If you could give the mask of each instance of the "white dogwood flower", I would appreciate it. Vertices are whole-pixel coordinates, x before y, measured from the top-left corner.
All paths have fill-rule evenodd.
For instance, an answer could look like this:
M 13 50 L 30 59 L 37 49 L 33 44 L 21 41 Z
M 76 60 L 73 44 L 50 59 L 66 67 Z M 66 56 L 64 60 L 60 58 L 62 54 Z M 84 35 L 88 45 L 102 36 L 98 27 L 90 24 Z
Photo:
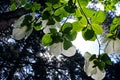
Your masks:
M 25 26 L 27 25 L 21 26 L 21 25 L 23 22 L 25 18 L 25 15 L 21 16 L 18 20 L 14 21 L 16 22 L 12 25 L 14 25 L 14 30 L 13 28 L 12 34 L 14 38 L 14 39 L 18 40 L 22 39 L 26 37 L 26 38 L 31 34 L 33 29 L 33 25 L 30 26 L 32 27 Z M 36 19 L 35 18 L 35 13 L 31 13 L 30 15 L 32 16 L 32 20 Z
M 12 36 L 13 34 L 14 39 L 19 40 L 25 37 L 27 37 L 31 34 L 33 29 L 28 30 L 30 31 L 25 31 L 27 30 L 27 26 L 22 26 L 24 27 L 18 28 L 13 29 Z
M 63 43 L 61 42 L 57 43 L 52 44 L 49 48 L 50 50 L 50 52 L 51 54 L 57 56 L 61 54 L 61 53 L 66 56 L 69 57 L 74 56 L 76 52 L 76 50 L 75 46 L 70 47 L 68 50 L 65 50 L 63 47 Z
M 93 79 L 97 80 L 101 80 L 105 77 L 106 73 L 105 70 L 101 71 L 97 66 L 96 69 L 96 73 L 91 76 Z
M 91 56 L 91 54 L 87 52 L 85 54 L 85 61 L 84 70 L 88 76 L 90 76 L 95 80 L 102 80 L 105 76 L 106 73 L 105 70 L 101 70 L 103 71 L 99 70 L 100 69 L 96 66 L 97 67 L 93 67 L 94 65 L 93 61 L 95 60 L 91 61 L 89 61 L 89 59 Z
M 110 40 L 108 41 L 104 51 L 106 52 L 104 53 L 111 53 L 120 54 L 120 40 L 118 38 L 115 40 Z

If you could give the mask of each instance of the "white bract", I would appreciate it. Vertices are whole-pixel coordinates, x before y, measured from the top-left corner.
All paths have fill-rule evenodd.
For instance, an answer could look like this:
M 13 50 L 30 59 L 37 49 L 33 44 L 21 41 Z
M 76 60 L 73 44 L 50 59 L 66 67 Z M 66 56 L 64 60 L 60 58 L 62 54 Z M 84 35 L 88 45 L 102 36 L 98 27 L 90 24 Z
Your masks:
M 93 67 L 94 65 L 93 61 L 95 60 L 91 61 L 89 61 L 89 59 L 91 56 L 91 54 L 87 52 L 86 51 L 84 58 L 85 56 L 85 61 L 84 70 L 88 76 L 90 76 L 95 80 L 102 80 L 105 76 L 106 73 L 104 69 L 103 71 L 99 70 L 100 69 L 96 66 L 97 67 Z
M 16 21 L 13 25 L 14 25 L 14 30 L 13 28 L 12 34 L 14 38 L 14 39 L 18 40 L 22 39 L 26 37 L 26 38 L 32 33 L 33 27 L 32 25 L 31 28 L 27 26 L 23 25 L 25 26 L 21 26 L 22 22 L 23 23 L 25 16 L 24 14 L 23 16 L 22 16 L 17 20 Z M 33 21 L 35 18 L 35 13 L 34 13 L 29 14 L 33 17 Z M 27 29 L 30 28 L 29 30 Z
M 50 53 L 55 56 L 57 56 L 61 54 L 62 48 L 61 50 L 62 46 L 62 43 L 58 42 L 60 43 L 55 43 L 49 47 L 50 49 Z
M 91 76 L 93 79 L 98 80 L 102 80 L 105 76 L 106 73 L 105 70 L 102 71 L 98 69 L 100 68 L 96 67 L 96 73 Z
M 76 52 L 76 50 L 75 46 L 70 47 L 68 50 L 65 50 L 63 47 L 63 43 L 61 42 L 57 43 L 55 43 L 49 47 L 50 51 L 51 54 L 57 56 L 61 54 L 61 53 L 66 56 L 69 57 L 74 56 Z
M 109 40 L 106 46 L 104 51 L 106 52 L 104 53 L 113 53 L 120 54 L 120 40 L 118 38 L 115 40 Z

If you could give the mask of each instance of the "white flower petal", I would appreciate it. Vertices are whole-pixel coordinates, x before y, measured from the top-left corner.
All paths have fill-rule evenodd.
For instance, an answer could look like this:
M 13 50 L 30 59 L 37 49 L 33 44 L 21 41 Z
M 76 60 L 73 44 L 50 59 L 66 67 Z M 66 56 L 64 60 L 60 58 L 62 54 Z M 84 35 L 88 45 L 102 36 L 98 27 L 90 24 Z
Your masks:
M 96 73 L 92 75 L 92 78 L 96 80 L 101 80 L 105 77 L 106 73 L 105 70 L 102 71 L 98 69 L 100 68 L 96 67 L 97 71 Z
M 47 34 L 48 33 L 50 33 L 50 28 L 52 28 L 52 26 L 46 26 L 43 31 L 43 32 Z
M 22 24 L 25 17 L 25 15 L 21 16 L 14 24 L 15 28 L 14 28 L 12 33 L 13 37 L 17 40 L 19 40 L 25 37 L 27 38 L 32 32 L 33 28 L 33 26 L 30 27 L 32 28 L 28 31 L 26 31 L 28 27 L 26 26 L 21 26 L 21 24 Z M 36 19 L 35 18 L 35 13 L 31 13 L 30 15 L 34 18 L 32 20 Z
M 55 21 L 55 26 L 58 28 L 62 27 L 61 26 L 60 22 Z
M 118 39 L 117 38 L 114 42 L 114 53 L 119 54 L 120 54 L 120 40 Z
M 17 19 L 13 25 L 16 27 L 14 28 L 20 28 L 22 23 L 23 23 L 23 21 L 25 17 L 25 15 L 22 16 L 18 19 Z
M 77 47 L 73 46 L 71 47 L 67 50 L 62 49 L 62 54 L 68 57 L 74 56 L 76 52 L 76 48 Z
M 25 15 L 22 16 L 18 19 L 17 19 L 13 25 L 16 27 L 14 28 L 20 28 L 22 23 L 23 23 L 23 21 L 25 17 Z M 34 18 L 32 20 L 36 19 L 35 18 L 35 14 L 37 13 L 31 13 L 30 15 Z
M 110 40 L 107 44 L 104 50 L 104 52 L 109 54 L 110 52 L 110 54 L 113 53 L 114 53 L 114 41 L 112 40 Z
M 114 40 L 110 40 L 106 46 L 104 51 L 106 52 L 104 53 L 108 53 L 112 54 L 110 53 L 120 54 L 120 40 L 118 39 Z
M 84 56 L 86 60 L 90 60 L 88 59 L 92 56 L 91 55 L 89 52 L 85 52 Z
M 41 29 L 45 28 L 47 25 L 48 20 L 42 20 L 42 28 Z
M 89 62 L 86 61 L 84 66 L 84 70 L 88 76 L 92 76 L 91 75 L 96 73 L 96 68 L 93 68 L 94 64 L 93 61 L 87 61 Z
M 31 32 L 32 34 L 33 28 L 30 29 L 30 30 L 25 33 L 25 37 L 28 38 L 26 37 L 30 36 Z
M 19 40 L 25 37 L 25 32 L 27 28 L 25 25 L 24 27 L 18 28 L 13 29 L 13 30 L 12 34 L 15 39 L 18 40 Z
M 57 56 L 61 54 L 62 44 L 61 42 L 57 43 L 54 43 L 54 44 L 50 46 L 50 53 L 53 55 Z

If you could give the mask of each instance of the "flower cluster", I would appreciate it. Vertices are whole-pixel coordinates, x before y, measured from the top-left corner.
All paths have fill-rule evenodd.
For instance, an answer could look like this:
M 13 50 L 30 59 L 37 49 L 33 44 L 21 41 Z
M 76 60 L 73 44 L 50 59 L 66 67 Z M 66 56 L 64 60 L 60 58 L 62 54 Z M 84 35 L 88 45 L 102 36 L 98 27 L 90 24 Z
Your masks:
M 91 54 L 87 52 L 86 51 L 84 58 L 85 56 L 85 61 L 84 70 L 88 76 L 90 76 L 95 80 L 102 80 L 105 76 L 106 73 L 104 69 L 102 70 L 99 69 L 98 66 L 95 66 L 94 61 L 95 60 L 89 61 L 89 60 L 91 56 Z
M 16 21 L 13 25 L 14 25 L 14 28 L 12 34 L 14 38 L 14 39 L 19 40 L 20 40 L 26 37 L 26 38 L 32 33 L 33 29 L 33 24 L 29 25 L 31 26 L 24 25 L 26 24 L 22 25 L 25 19 L 26 15 L 24 15 L 22 16 L 17 20 Z M 35 18 L 35 13 L 31 13 L 30 16 L 32 17 L 31 20 L 34 20 Z M 31 23 L 30 20 L 29 23 Z

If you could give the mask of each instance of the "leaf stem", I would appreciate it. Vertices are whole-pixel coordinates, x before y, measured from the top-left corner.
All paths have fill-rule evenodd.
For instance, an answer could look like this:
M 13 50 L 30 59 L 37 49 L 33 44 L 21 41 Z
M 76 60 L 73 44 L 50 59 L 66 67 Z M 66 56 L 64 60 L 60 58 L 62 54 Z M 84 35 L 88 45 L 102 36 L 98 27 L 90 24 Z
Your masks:
M 78 4 L 80 8 L 81 11 L 86 19 L 88 24 L 90 25 L 92 30 L 93 30 L 92 26 L 86 15 L 81 6 L 80 1 L 81 0 L 78 0 Z M 100 55 L 100 53 L 101 45 L 96 33 L 95 32 L 95 36 L 98 43 L 99 47 L 98 55 Z

